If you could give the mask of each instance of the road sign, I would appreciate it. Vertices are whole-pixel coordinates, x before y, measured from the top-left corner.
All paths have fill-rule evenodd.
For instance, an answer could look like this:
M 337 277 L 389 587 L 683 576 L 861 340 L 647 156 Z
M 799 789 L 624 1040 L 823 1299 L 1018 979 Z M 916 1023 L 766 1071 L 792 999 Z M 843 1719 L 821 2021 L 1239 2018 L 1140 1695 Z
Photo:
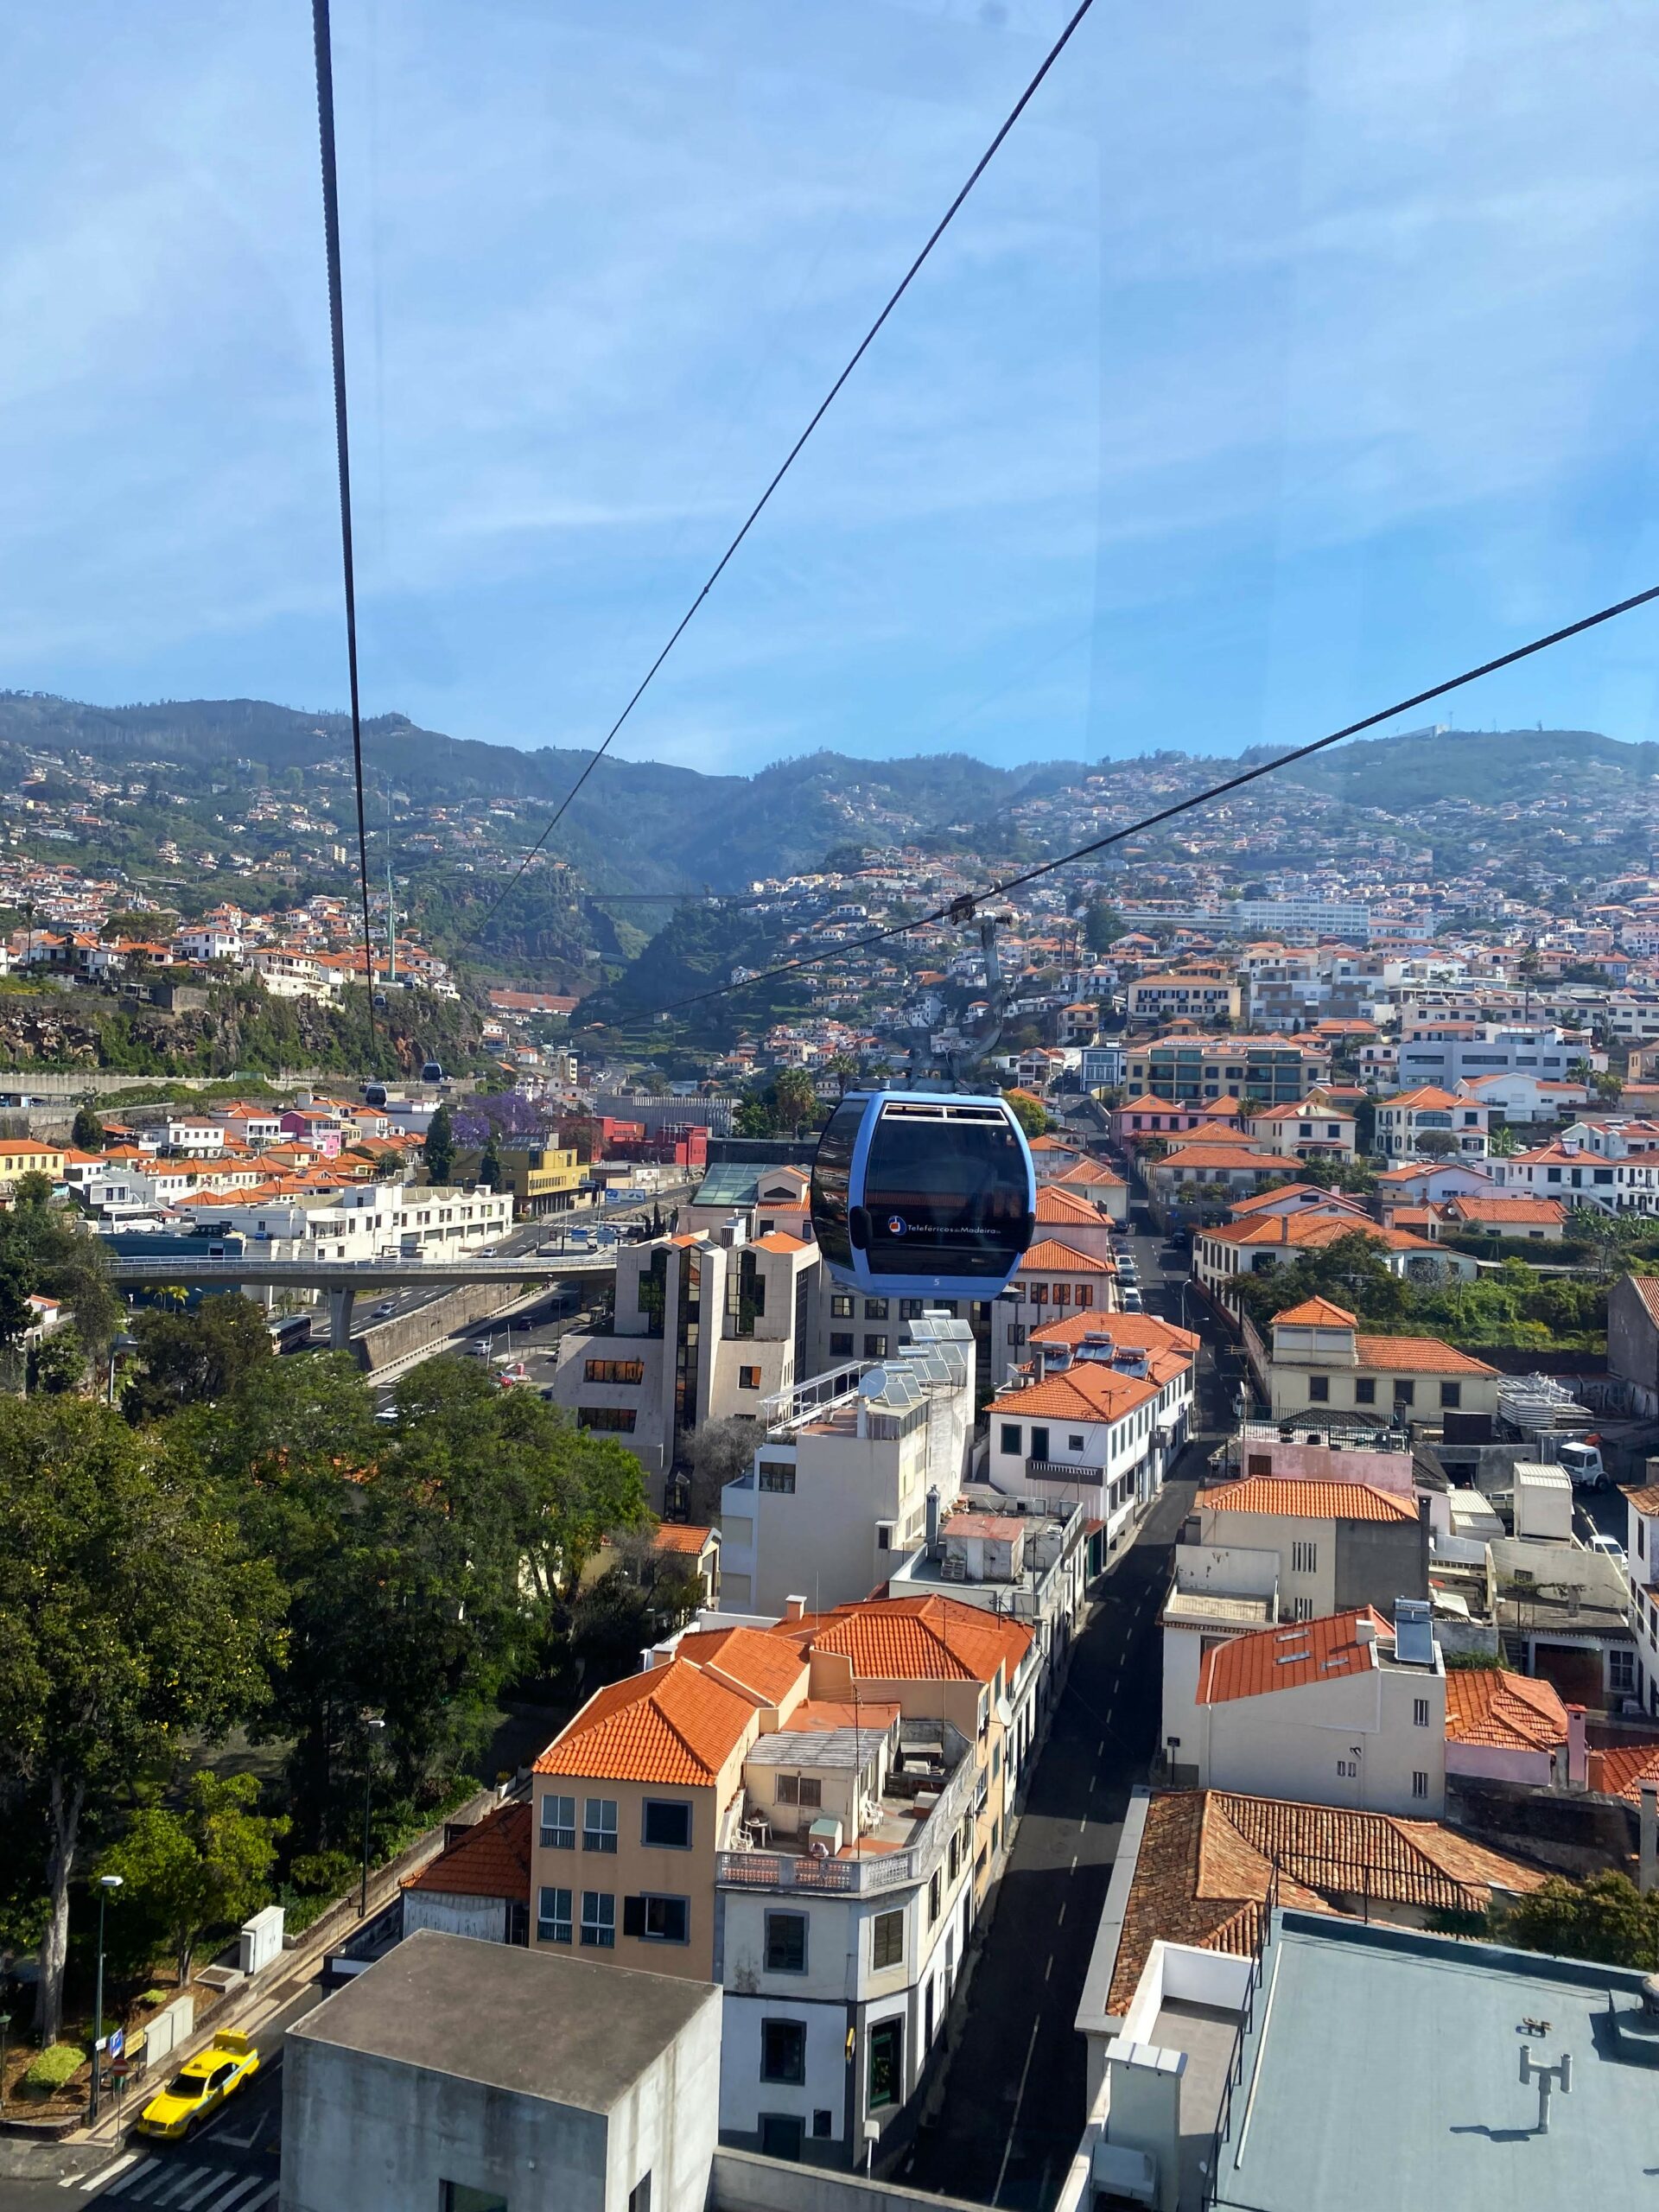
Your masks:
M 121 2057 L 124 2046 L 124 2031 L 118 2028 L 111 2031 L 106 2039 L 105 2047 L 107 2056 L 112 2060 Z

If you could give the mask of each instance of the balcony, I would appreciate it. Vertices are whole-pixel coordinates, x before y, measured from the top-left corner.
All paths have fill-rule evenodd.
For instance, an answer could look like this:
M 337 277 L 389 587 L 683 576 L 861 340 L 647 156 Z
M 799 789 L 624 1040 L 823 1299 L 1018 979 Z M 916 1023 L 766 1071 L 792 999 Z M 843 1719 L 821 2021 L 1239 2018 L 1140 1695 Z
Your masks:
M 1027 1458 L 1024 1464 L 1027 1480 L 1036 1483 L 1065 1484 L 1070 1485 L 1103 1489 L 1106 1480 L 1104 1467 Z

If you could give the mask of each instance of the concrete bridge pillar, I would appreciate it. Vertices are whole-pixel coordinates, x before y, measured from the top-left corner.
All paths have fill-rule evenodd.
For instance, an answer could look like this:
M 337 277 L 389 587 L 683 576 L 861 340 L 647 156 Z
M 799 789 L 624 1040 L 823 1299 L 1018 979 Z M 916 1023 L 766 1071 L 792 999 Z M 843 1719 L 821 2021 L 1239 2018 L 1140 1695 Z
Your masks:
M 330 1315 L 330 1350 L 334 1351 L 348 1351 L 350 1346 L 352 1320 L 356 1293 L 353 1288 L 346 1287 L 329 1291 Z

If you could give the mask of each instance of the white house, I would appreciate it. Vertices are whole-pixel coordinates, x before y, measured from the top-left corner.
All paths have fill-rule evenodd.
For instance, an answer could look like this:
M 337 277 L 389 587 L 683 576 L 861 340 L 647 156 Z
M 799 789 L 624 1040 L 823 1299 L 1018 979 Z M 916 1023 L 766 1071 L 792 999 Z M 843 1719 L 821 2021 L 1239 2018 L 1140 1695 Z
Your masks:
M 1037 1360 L 995 1398 L 990 1408 L 987 1478 L 994 1488 L 1009 1496 L 1080 1497 L 1106 1526 L 1109 1542 L 1140 1505 L 1154 1496 L 1186 1435 L 1191 1417 L 1193 1353 L 1183 1348 L 1148 1345 L 1140 1332 L 1120 1327 L 1144 1317 L 1112 1315 L 1091 1325 L 1077 1319 L 1036 1341 Z
M 1424 1137 L 1446 1140 L 1448 1147 L 1464 1158 L 1484 1158 L 1489 1148 L 1489 1124 L 1493 1108 L 1471 1091 L 1454 1094 L 1432 1084 L 1380 1100 L 1376 1109 L 1376 1150 L 1394 1160 L 1419 1155 Z M 1442 1149 L 1438 1142 L 1430 1144 L 1430 1152 Z

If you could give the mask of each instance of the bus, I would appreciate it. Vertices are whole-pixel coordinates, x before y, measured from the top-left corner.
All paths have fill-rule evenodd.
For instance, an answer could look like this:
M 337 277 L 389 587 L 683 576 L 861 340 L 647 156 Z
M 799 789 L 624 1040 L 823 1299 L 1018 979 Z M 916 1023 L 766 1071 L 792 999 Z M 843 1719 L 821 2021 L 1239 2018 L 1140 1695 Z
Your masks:
M 268 1325 L 273 1353 L 279 1355 L 309 1348 L 312 1333 L 312 1317 L 308 1313 L 274 1318 Z

